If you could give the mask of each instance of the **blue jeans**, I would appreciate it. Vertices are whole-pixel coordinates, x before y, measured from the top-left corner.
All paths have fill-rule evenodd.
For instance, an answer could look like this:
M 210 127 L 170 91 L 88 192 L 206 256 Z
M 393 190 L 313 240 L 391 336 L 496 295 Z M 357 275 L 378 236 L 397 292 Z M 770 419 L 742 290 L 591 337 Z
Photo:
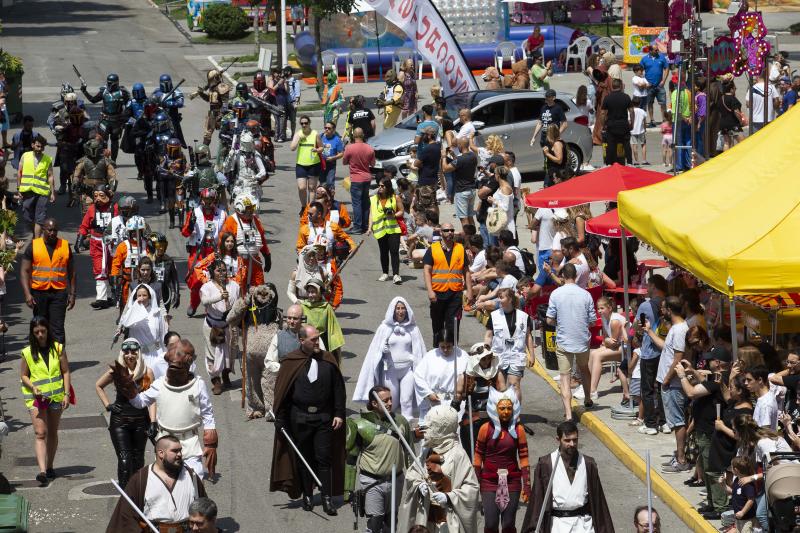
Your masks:
M 488 249 L 491 246 L 496 246 L 498 243 L 497 236 L 490 234 L 487 227 L 485 223 L 480 223 L 479 227 L 479 231 L 483 239 L 483 245 L 484 249 Z
M 335 183 L 337 164 L 335 163 L 328 163 L 325 169 L 322 173 L 319 181 L 321 185 L 325 185 L 331 188 L 335 188 Z
M 455 185 L 453 173 L 445 173 L 446 185 L 446 192 L 448 199 L 453 199 L 455 192 Z
M 692 144 L 691 137 L 691 125 L 682 120 L 678 120 L 678 131 L 679 135 L 675 139 L 676 150 L 675 167 L 678 170 L 689 170 L 691 167 L 691 149 L 678 149 L 677 146 L 687 146 Z
M 552 254 L 552 249 L 548 249 L 537 252 L 537 265 L 538 273 L 534 283 L 543 286 L 550 283 L 550 276 L 543 268 L 544 263 L 548 262 Z
M 350 192 L 351 196 L 353 216 L 353 229 L 366 232 L 369 219 L 370 202 L 369 198 L 370 182 L 351 182 Z
M 757 495 L 755 503 L 756 505 L 756 518 L 761 526 L 764 532 L 769 531 L 769 527 L 768 510 L 766 496 L 764 491 L 766 488 L 762 488 L 760 495 Z
M 705 128 L 705 122 L 702 122 L 697 129 L 695 137 L 695 142 L 694 146 L 697 153 L 705 157 L 706 153 L 704 144 Z

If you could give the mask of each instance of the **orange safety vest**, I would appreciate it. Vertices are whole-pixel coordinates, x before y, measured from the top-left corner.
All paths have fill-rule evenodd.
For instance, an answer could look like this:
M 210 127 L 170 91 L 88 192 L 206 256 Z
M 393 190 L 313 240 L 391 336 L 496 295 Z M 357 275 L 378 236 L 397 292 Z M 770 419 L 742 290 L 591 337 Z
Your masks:
M 69 246 L 66 240 L 60 238 L 54 250 L 52 259 L 48 253 L 43 238 L 33 239 L 32 246 L 33 258 L 32 265 L 31 288 L 37 290 L 65 290 L 67 287 L 67 271 L 69 256 Z
M 435 292 L 456 291 L 462 291 L 464 286 L 463 276 L 464 262 L 464 251 L 463 246 L 459 243 L 455 243 L 451 256 L 450 264 L 448 264 L 440 242 L 437 242 L 431 245 L 431 250 L 433 262 L 431 279 L 432 283 L 432 288 Z

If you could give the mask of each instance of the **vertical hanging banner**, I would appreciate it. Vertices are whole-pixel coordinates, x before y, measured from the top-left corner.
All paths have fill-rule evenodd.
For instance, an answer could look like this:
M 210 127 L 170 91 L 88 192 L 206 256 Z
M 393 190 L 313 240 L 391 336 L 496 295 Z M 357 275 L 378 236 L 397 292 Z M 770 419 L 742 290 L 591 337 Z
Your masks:
M 479 88 L 470 70 L 459 46 L 446 23 L 430 0 L 365 0 L 375 11 L 394 24 L 416 42 L 418 51 L 434 68 L 441 80 L 443 90 L 445 95 L 478 90 Z

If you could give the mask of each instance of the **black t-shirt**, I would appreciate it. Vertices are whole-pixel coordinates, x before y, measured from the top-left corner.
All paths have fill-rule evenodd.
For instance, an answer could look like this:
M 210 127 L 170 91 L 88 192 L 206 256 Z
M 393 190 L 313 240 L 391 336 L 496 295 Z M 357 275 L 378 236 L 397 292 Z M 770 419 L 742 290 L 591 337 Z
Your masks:
M 736 455 L 738 447 L 737 440 L 729 437 L 725 434 L 719 431 L 715 431 L 712 436 L 707 470 L 711 472 L 723 472 L 729 467 L 732 460 Z M 722 410 L 722 420 L 728 428 L 732 429 L 733 425 L 733 419 L 740 414 L 746 414 L 753 415 L 753 407 L 736 409 L 734 406 L 735 402 L 729 402 L 728 406 Z
M 545 146 L 546 142 L 547 128 L 552 124 L 560 125 L 567 120 L 566 116 L 560 104 L 556 103 L 552 106 L 548 106 L 546 103 L 542 106 L 539 118 L 542 126 L 540 141 L 541 146 Z
M 724 400 L 721 394 L 719 383 L 712 380 L 713 375 L 700 384 L 711 394 L 709 394 L 694 400 L 692 404 L 692 413 L 695 423 L 695 430 L 700 434 L 711 436 L 715 432 L 716 408 L 717 404 L 724 405 Z
M 471 151 L 469 152 L 460 154 L 452 164 L 455 168 L 453 174 L 455 190 L 456 193 L 474 190 L 476 183 L 475 179 L 478 161 L 477 155 Z
M 441 155 L 441 144 L 437 142 L 426 144 L 419 155 L 419 160 L 423 162 L 419 171 L 418 186 L 438 186 L 438 176 L 440 167 Z
M 479 181 L 478 188 L 487 187 L 491 190 L 488 196 L 492 196 L 499 188 L 499 183 L 491 176 Z M 485 223 L 490 205 L 486 199 L 481 199 L 477 215 L 477 219 L 479 223 Z
M 349 122 L 351 125 L 351 131 L 355 131 L 355 128 L 360 128 L 363 130 L 366 140 L 374 136 L 374 132 L 370 122 L 375 119 L 373 112 L 369 109 L 352 110 L 349 115 Z
M 745 485 L 740 485 L 738 478 L 733 482 L 731 498 L 731 508 L 736 512 L 740 512 L 748 500 L 756 500 L 756 491 L 754 483 L 749 483 Z M 755 518 L 756 514 L 756 507 L 755 502 L 754 503 L 741 519 L 744 520 Z
M 613 91 L 605 97 L 602 105 L 602 109 L 607 111 L 606 127 L 611 133 L 630 132 L 629 110 L 633 105 L 629 96 L 621 91 Z
M 511 310 L 513 311 L 504 314 L 510 336 L 513 336 L 516 330 L 515 314 L 516 310 Z M 491 313 L 486 325 L 487 330 L 493 330 L 493 323 Z M 528 316 L 527 325 L 527 329 L 529 332 L 533 330 L 533 324 L 532 320 L 530 316 Z
M 794 419 L 800 418 L 800 405 L 798 405 L 798 388 L 800 385 L 800 375 L 790 375 L 783 376 L 783 383 L 786 388 L 785 403 L 784 411 Z

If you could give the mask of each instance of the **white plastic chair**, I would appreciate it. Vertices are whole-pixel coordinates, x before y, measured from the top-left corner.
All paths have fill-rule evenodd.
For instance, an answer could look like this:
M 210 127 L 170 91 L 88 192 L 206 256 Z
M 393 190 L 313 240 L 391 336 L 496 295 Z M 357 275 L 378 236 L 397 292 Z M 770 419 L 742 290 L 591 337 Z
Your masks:
M 595 41 L 592 47 L 593 52 L 597 53 L 601 47 L 602 48 L 609 52 L 613 53 L 615 57 L 621 57 L 623 54 L 623 48 L 612 39 L 608 37 L 601 37 Z
M 577 60 L 579 60 L 581 67 L 580 72 L 584 72 L 587 53 L 588 50 L 592 45 L 590 38 L 585 36 L 582 36 L 575 40 L 567 49 L 566 63 L 565 66 L 568 70 L 571 60 L 575 59 L 577 68 Z
M 406 60 L 414 58 L 414 52 L 411 48 L 403 47 L 399 47 L 394 50 L 393 57 L 393 66 L 396 73 L 399 72 L 401 66 Z
M 347 61 L 347 67 L 348 83 L 354 83 L 354 72 L 356 68 L 360 67 L 362 70 L 365 84 L 368 80 L 368 72 L 367 55 L 362 51 L 353 51 L 348 54 Z
M 321 52 L 322 62 L 322 66 L 323 74 L 329 70 L 334 70 L 338 73 L 338 56 L 335 52 L 328 50 Z
M 495 50 L 495 60 L 498 71 L 502 72 L 505 61 L 507 58 L 512 66 L 515 62 L 516 46 L 512 41 L 503 41 L 498 44 Z
M 423 76 L 423 68 L 425 64 L 430 64 L 424 57 L 420 55 L 417 60 L 418 70 L 418 79 L 422 80 Z M 431 66 L 431 70 L 433 79 L 437 79 L 436 69 Z

